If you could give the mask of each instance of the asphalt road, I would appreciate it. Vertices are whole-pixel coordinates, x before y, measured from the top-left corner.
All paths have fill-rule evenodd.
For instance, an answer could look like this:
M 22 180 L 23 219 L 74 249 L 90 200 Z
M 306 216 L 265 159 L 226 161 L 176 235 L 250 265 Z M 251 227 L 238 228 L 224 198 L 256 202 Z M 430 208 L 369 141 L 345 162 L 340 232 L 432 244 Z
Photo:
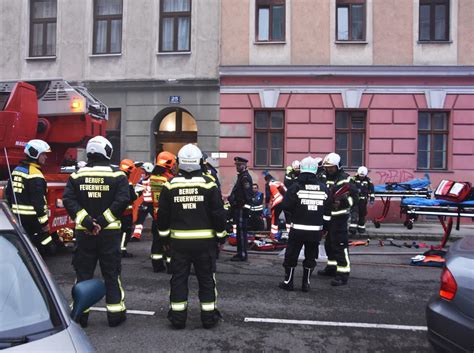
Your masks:
M 429 298 L 438 291 L 440 269 L 408 266 L 411 249 L 373 246 L 353 249 L 351 278 L 347 286 L 335 288 L 329 285 L 329 279 L 312 275 L 311 293 L 300 292 L 302 269 L 298 266 L 295 292 L 287 292 L 276 287 L 283 278 L 282 258 L 276 255 L 251 255 L 248 263 L 230 262 L 231 253 L 223 252 L 218 262 L 217 281 L 219 296 L 219 308 L 223 315 L 223 321 L 213 330 L 205 330 L 201 327 L 196 278 L 192 276 L 190 280 L 190 299 L 187 328 L 178 331 L 171 328 L 166 318 L 168 307 L 169 275 L 163 273 L 153 274 L 148 256 L 151 242 L 147 237 L 139 243 L 131 243 L 128 250 L 136 256 L 123 260 L 123 283 L 126 293 L 126 302 L 128 310 L 153 311 L 155 315 L 129 314 L 127 322 L 116 328 L 108 328 L 105 312 L 91 311 L 87 333 L 98 352 L 217 352 L 226 351 L 267 352 L 432 352 L 425 333 L 425 306 Z M 46 260 L 53 274 L 65 293 L 69 295 L 74 279 L 70 252 L 65 252 Z M 297 320 L 291 323 L 246 322 L 250 319 L 274 319 Z M 396 325 L 387 328 L 373 327 L 358 327 L 352 323 Z M 395 255 L 355 255 L 359 252 L 400 252 Z M 95 307 L 105 307 L 103 301 Z

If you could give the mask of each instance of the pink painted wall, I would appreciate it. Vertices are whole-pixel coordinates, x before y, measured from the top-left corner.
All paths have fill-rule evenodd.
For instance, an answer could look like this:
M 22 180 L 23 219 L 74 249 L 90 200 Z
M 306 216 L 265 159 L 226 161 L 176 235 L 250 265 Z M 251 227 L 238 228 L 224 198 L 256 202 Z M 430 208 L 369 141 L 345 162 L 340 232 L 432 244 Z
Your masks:
M 418 110 L 427 110 L 426 96 L 418 94 L 370 94 L 362 96 L 360 107 L 367 111 L 366 146 L 365 163 L 375 184 L 398 181 L 404 181 L 423 176 L 426 172 L 417 170 L 417 132 Z M 276 107 L 285 111 L 285 166 L 295 159 L 300 159 L 308 155 L 321 157 L 335 149 L 335 111 L 344 108 L 340 94 L 281 94 Z M 264 186 L 262 171 L 267 169 L 253 168 L 253 121 L 254 109 L 261 107 L 258 95 L 244 94 L 221 94 L 221 127 L 220 152 L 228 152 L 228 158 L 221 161 L 220 173 L 224 195 L 229 193 L 235 180 L 235 169 L 233 165 L 233 157 L 239 155 L 249 159 L 249 167 L 252 176 L 262 190 Z M 448 171 L 429 172 L 434 188 L 441 179 L 454 179 L 474 182 L 474 97 L 466 95 L 447 95 L 444 109 L 450 113 L 448 156 Z M 391 209 L 388 221 L 399 221 L 399 208 L 396 206 Z M 282 180 L 284 173 L 284 168 L 269 171 Z M 234 127 L 244 125 L 248 135 L 242 136 L 242 130 Z M 379 204 L 371 210 L 371 214 L 379 212 Z M 235 130 L 239 131 L 238 136 L 232 135 Z

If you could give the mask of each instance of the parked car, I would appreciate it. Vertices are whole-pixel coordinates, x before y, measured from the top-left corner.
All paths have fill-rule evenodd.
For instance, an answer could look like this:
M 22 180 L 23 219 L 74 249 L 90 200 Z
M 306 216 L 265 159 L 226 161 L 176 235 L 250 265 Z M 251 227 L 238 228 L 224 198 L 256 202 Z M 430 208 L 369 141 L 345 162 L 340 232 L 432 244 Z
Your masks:
M 458 241 L 451 246 L 446 256 L 446 263 L 441 275 L 441 286 L 438 294 L 433 297 L 429 302 L 426 311 L 429 341 L 437 351 L 448 352 L 474 352 L 474 235 L 469 235 Z
M 103 297 L 105 290 L 103 282 L 96 280 L 86 281 L 76 285 L 73 291 L 74 306 L 71 312 L 64 296 L 50 274 L 44 261 L 4 202 L 0 202 L 0 350 L 4 349 L 9 352 L 51 352 L 55 351 L 68 352 L 91 352 L 95 351 L 84 331 L 74 321 L 83 310 L 91 306 Z

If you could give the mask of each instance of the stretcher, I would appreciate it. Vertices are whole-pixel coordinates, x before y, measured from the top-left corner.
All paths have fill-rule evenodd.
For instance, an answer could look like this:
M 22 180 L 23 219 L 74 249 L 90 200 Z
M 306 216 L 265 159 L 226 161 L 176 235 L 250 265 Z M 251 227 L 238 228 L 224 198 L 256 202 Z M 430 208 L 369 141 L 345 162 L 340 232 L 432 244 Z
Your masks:
M 431 195 L 431 191 L 429 188 L 431 184 L 428 174 L 424 178 L 411 180 L 406 182 L 394 183 L 387 183 L 380 185 L 374 185 L 374 197 L 377 197 L 381 199 L 383 204 L 383 208 L 382 213 L 373 220 L 374 225 L 376 228 L 380 228 L 381 223 L 386 217 L 390 209 L 392 199 L 403 200 L 404 198 L 411 197 L 430 199 Z M 413 224 L 409 225 L 408 218 L 404 221 L 404 225 L 411 229 Z
M 474 222 L 474 200 L 465 201 L 457 203 L 450 201 L 435 199 L 427 199 L 415 197 L 413 198 L 403 198 L 401 204 L 401 213 L 407 214 L 409 225 L 405 226 L 413 225 L 419 215 L 428 215 L 437 216 L 444 232 L 442 240 L 439 246 L 435 247 L 439 249 L 444 248 L 452 231 L 454 219 L 456 219 L 456 230 L 460 230 L 460 219 L 464 217 L 467 218 L 471 218 Z

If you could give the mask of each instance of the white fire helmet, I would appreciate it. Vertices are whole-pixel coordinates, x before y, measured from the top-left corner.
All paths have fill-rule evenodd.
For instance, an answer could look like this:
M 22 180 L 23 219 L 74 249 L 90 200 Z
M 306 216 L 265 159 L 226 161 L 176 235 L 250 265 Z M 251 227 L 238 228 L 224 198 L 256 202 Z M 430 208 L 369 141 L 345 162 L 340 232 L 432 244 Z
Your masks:
M 302 159 L 301 164 L 301 173 L 309 173 L 316 174 L 318 166 L 317 160 L 313 158 L 309 156 Z
M 317 158 L 314 158 L 318 165 L 319 166 L 321 166 L 323 161 L 324 160 L 320 157 L 315 157 Z
M 292 169 L 297 171 L 300 170 L 300 161 L 296 160 L 294 160 L 291 165 Z
M 339 169 L 340 168 L 340 164 L 341 158 L 339 154 L 333 152 L 326 155 L 323 161 L 323 167 L 328 167 L 335 166 Z
M 360 176 L 364 177 L 368 175 L 368 169 L 364 166 L 362 166 L 358 168 L 357 173 Z
M 180 149 L 178 153 L 178 159 L 179 169 L 187 172 L 191 172 L 196 171 L 201 169 L 201 163 L 203 156 L 201 150 L 196 146 L 192 144 L 187 144 Z
M 108 140 L 102 136 L 95 136 L 88 141 L 86 148 L 86 153 L 89 154 L 95 154 L 95 153 L 103 155 L 105 157 L 110 160 L 111 157 L 113 152 L 113 147 L 109 140 Z
M 33 159 L 38 159 L 38 158 L 42 153 L 51 152 L 51 150 L 49 144 L 42 140 L 38 139 L 34 139 L 29 141 L 26 145 L 24 149 L 24 153 L 28 156 Z
M 143 162 L 142 168 L 144 171 L 150 174 L 153 172 L 154 166 L 153 164 L 149 162 L 145 162 L 144 164 Z

